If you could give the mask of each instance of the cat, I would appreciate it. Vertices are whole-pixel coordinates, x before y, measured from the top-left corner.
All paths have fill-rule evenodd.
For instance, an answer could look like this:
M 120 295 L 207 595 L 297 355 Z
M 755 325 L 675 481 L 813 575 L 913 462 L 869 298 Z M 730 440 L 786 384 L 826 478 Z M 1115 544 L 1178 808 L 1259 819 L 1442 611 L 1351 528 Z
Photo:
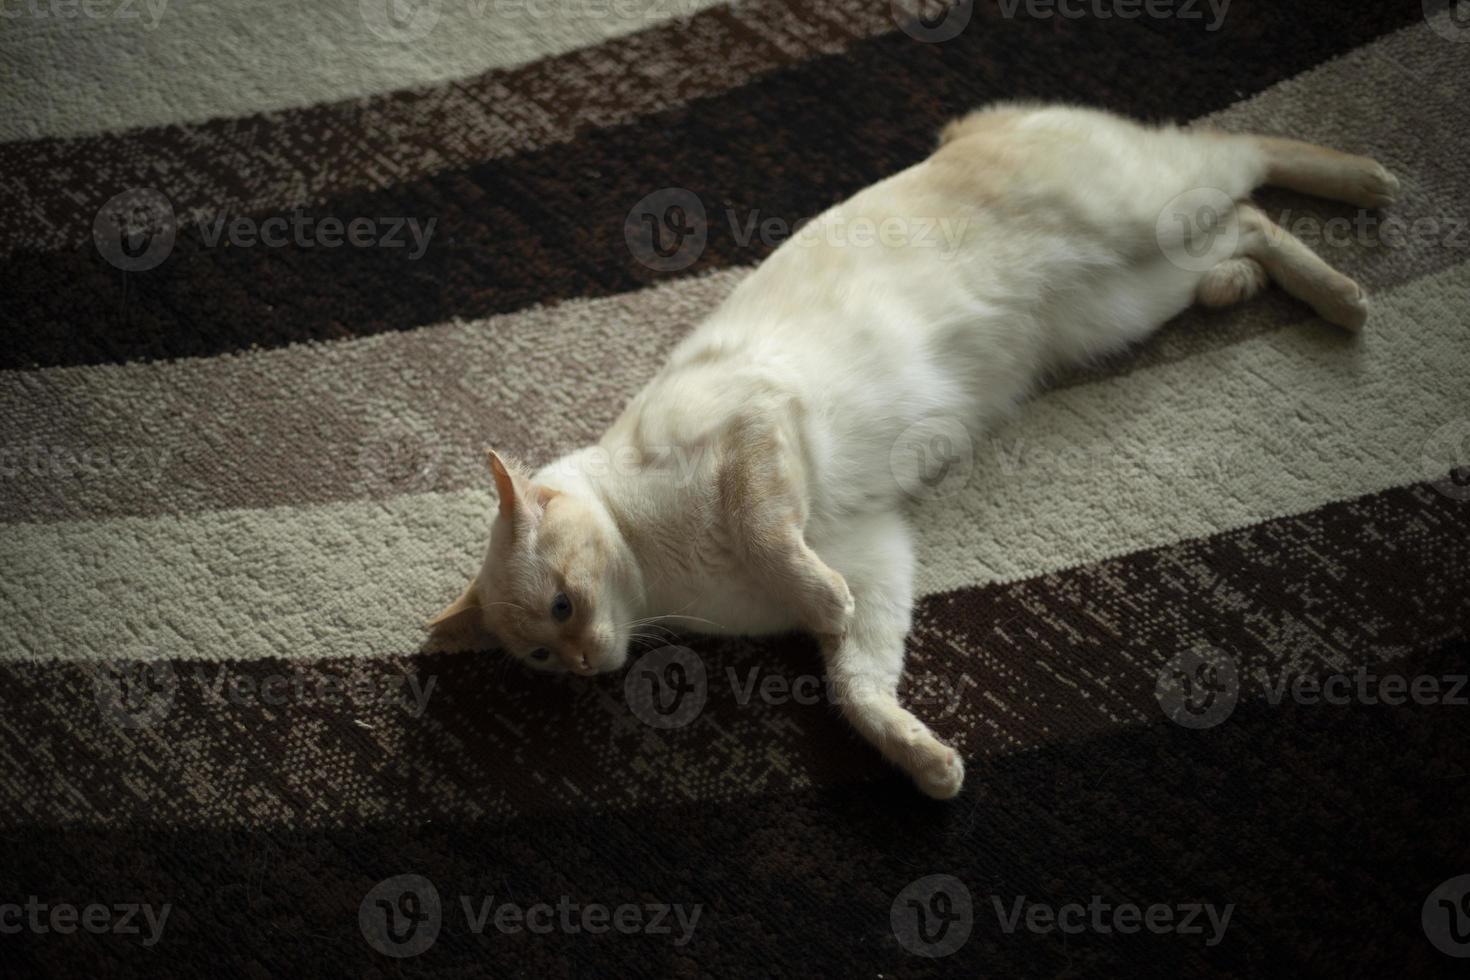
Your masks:
M 1242 302 L 1273 280 L 1334 324 L 1356 332 L 1369 313 L 1364 290 L 1269 220 L 1248 196 L 1264 183 L 1373 208 L 1392 203 L 1399 182 L 1375 161 L 1288 139 L 1142 124 L 1090 108 L 1003 102 L 951 122 L 932 156 L 838 204 L 767 258 L 674 352 L 600 440 L 531 474 L 492 451 L 487 457 L 499 501 L 482 567 L 460 596 L 428 624 L 435 632 L 482 631 L 530 666 L 587 675 L 619 669 L 645 624 L 662 620 L 713 633 L 766 634 L 802 629 L 817 636 L 834 698 L 856 730 L 934 799 L 952 798 L 962 787 L 965 763 L 896 697 L 913 603 L 914 554 L 905 514 L 923 455 L 891 452 L 903 433 L 928 419 L 959 419 L 975 437 L 1019 402 L 1047 373 L 1113 352 L 1142 339 L 1194 302 L 1217 307 Z M 947 247 L 926 247 L 906 230 L 937 227 L 956 231 Z M 845 232 L 859 225 L 896 232 L 861 244 Z

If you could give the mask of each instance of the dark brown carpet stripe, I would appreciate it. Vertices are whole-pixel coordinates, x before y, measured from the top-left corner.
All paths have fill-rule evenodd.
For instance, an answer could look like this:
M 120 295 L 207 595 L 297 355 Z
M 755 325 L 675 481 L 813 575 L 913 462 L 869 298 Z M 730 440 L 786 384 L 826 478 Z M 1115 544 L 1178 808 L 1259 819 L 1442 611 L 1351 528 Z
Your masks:
M 257 977 L 310 974 L 317 964 L 337 975 L 738 977 L 773 976 L 1239 977 L 1261 975 L 1448 978 L 1462 965 L 1429 945 L 1420 911 L 1432 888 L 1470 864 L 1462 817 L 1470 806 L 1470 774 L 1462 751 L 1464 709 L 1367 706 L 1276 709 L 1247 704 L 1218 729 L 1192 732 L 1163 722 L 1002 758 L 976 771 L 961 799 L 948 806 L 915 801 L 898 779 L 730 801 L 713 813 L 705 804 L 644 807 L 622 813 L 541 815 L 505 824 L 467 817 L 407 825 L 388 818 L 338 830 L 184 828 L 156 818 L 112 829 L 22 827 L 0 841 L 7 897 L 50 903 L 130 902 L 172 906 L 158 942 L 144 949 L 141 935 L 31 934 L 4 937 L 11 975 L 198 975 Z M 659 903 L 701 907 L 692 935 L 631 934 L 471 932 L 461 897 L 471 904 L 567 905 L 575 925 L 584 906 Z M 1034 904 L 1229 905 L 1229 922 L 1214 944 L 1208 924 L 1198 933 L 1007 932 L 1000 916 L 1022 897 Z M 423 875 L 443 903 L 436 939 L 415 958 L 392 960 L 367 945 L 358 912 L 377 882 L 399 874 Z M 951 906 L 970 934 L 952 955 L 927 960 L 900 946 L 891 924 L 906 885 L 930 874 L 951 875 L 967 888 L 970 914 Z M 1461 644 L 1408 654 L 1399 666 L 1427 676 L 1466 672 L 1470 654 Z
M 195 355 L 399 330 L 461 316 L 479 316 L 567 298 L 627 291 L 660 278 L 632 258 L 623 239 L 624 219 L 636 201 L 662 187 L 683 186 L 697 193 L 713 210 L 707 249 L 688 272 L 757 262 L 769 249 L 757 239 L 742 245 L 722 211 L 797 221 L 923 155 L 943 119 L 990 98 L 1024 96 L 1084 101 L 1144 116 L 1194 117 L 1243 97 L 1242 83 L 1260 88 L 1418 18 L 1421 5 L 1407 1 L 1360 10 L 1314 0 L 1303 4 L 1236 3 L 1221 30 L 1208 34 L 1198 21 L 1002 18 L 995 8 L 979 8 L 969 29 L 943 45 L 922 44 L 899 32 L 854 46 L 845 57 L 818 57 L 735 90 L 624 125 L 585 132 L 570 144 L 407 181 L 382 191 L 337 193 L 305 215 L 317 229 L 325 219 L 377 221 L 364 240 L 379 241 L 400 217 L 436 223 L 421 257 L 401 229 L 402 247 L 209 247 L 199 227 L 186 224 L 165 261 L 147 272 L 124 273 L 105 262 L 91 243 L 68 251 L 16 253 L 0 271 L 0 290 L 16 313 L 0 344 L 0 367 L 82 364 Z M 295 221 L 296 215 L 255 214 L 256 228 L 272 216 Z
M 54 250 L 87 243 L 98 204 L 128 187 L 155 186 L 168 195 L 179 214 L 259 213 L 315 204 L 353 189 L 384 188 L 435 173 L 564 142 L 586 127 L 612 125 L 738 86 L 763 73 L 818 54 L 838 52 L 852 41 L 895 29 L 887 3 L 793 2 L 786 0 L 744 0 L 585 49 L 435 87 L 238 118 L 127 131 L 90 138 L 49 138 L 0 145 L 0 256 L 19 249 Z
M 586 682 L 525 673 L 490 653 L 288 663 L 271 660 L 172 663 L 143 675 L 139 664 L 5 663 L 0 676 L 8 707 L 0 727 L 0 813 L 5 825 L 128 824 L 349 826 L 377 820 L 495 820 L 570 809 L 621 810 L 696 799 L 708 802 L 860 782 L 886 771 L 875 753 L 850 733 L 820 689 L 821 664 L 807 641 L 694 641 L 706 668 L 705 708 L 688 726 L 653 729 L 628 709 L 625 684 L 641 684 L 638 673 Z M 1402 659 L 1470 634 L 1470 506 L 1416 484 L 1206 539 L 1181 543 L 1022 582 L 930 597 L 919 604 L 903 695 L 974 763 L 1162 723 L 1158 678 L 1194 650 L 1212 646 L 1233 658 L 1240 705 L 1271 703 L 1270 690 L 1285 676 L 1403 670 Z M 107 693 L 140 681 L 130 702 Z

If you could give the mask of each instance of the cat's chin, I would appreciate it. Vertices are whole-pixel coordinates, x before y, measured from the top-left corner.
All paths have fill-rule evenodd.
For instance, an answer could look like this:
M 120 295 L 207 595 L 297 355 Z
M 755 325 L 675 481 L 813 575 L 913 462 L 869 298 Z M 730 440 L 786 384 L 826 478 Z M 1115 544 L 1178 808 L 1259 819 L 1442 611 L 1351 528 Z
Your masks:
M 610 655 L 600 659 L 593 665 L 591 670 L 586 672 L 574 672 L 581 676 L 592 677 L 620 672 L 626 667 L 627 659 L 626 653 L 616 656 Z
M 524 668 L 538 673 L 562 675 L 570 675 L 574 677 L 592 677 L 619 672 L 626 666 L 627 656 L 625 652 L 620 655 L 601 658 L 588 670 L 574 670 L 558 660 L 537 661 L 521 657 L 511 657 Z

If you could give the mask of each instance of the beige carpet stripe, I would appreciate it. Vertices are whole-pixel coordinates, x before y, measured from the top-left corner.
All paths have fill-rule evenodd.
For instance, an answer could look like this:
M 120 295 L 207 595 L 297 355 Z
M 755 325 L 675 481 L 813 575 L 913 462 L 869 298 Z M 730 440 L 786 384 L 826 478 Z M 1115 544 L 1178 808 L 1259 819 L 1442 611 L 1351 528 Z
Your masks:
M 28 16 L 21 5 L 6 20 L 0 55 L 8 77 L 26 81 L 0 87 L 0 140 L 71 137 L 142 126 L 162 126 L 286 109 L 433 84 L 533 62 L 697 13 L 719 0 L 657 0 L 633 3 L 520 3 L 495 0 L 421 0 L 409 5 L 389 0 L 254 0 L 248 3 L 215 4 L 162 0 L 137 0 L 131 17 Z M 37 86 L 44 86 L 48 98 L 35 97 Z M 405 17 L 389 19 L 395 9 Z
M 0 522 L 153 515 L 210 509 L 270 507 L 473 487 L 483 478 L 478 448 L 487 442 L 537 460 L 595 438 L 653 372 L 666 351 L 746 273 L 738 268 L 697 279 L 676 280 L 652 290 L 358 340 L 169 363 L 141 363 L 0 374 L 0 476 L 8 490 L 0 499 Z M 1469 127 L 1446 127 L 1439 95 L 1448 79 L 1470 74 L 1470 45 L 1424 44 L 1423 29 L 1412 27 L 1301 76 L 1206 120 L 1222 128 L 1298 133 L 1378 155 L 1406 177 L 1405 199 L 1390 214 L 1408 234 L 1402 241 L 1371 224 L 1336 246 L 1323 239 L 1316 248 L 1375 292 L 1470 257 L 1470 152 L 1465 152 Z M 1066 379 L 1064 384 L 1191 356 L 1269 331 L 1302 315 L 1299 306 L 1275 289 L 1250 304 L 1224 313 L 1189 312 L 1137 353 Z M 1357 217 L 1342 205 L 1279 197 L 1291 221 Z M 1404 71 L 1427 79 L 1419 88 L 1390 83 Z
M 1266 520 L 1440 474 L 1425 450 L 1434 431 L 1465 416 L 1463 359 L 1470 294 L 1470 264 L 1462 264 L 1380 296 L 1374 328 L 1357 344 L 1312 321 L 1188 359 L 1049 393 L 976 451 L 977 466 L 963 491 L 919 511 L 920 587 L 926 593 L 1020 578 Z M 0 565 L 7 569 L 0 601 L 0 658 L 104 659 L 160 654 L 188 658 L 311 658 L 403 653 L 418 648 L 420 621 L 460 587 L 482 544 L 490 506 L 489 493 L 479 489 L 307 507 L 214 512 L 191 516 L 15 525 L 0 529 Z
M 8 372 L 0 385 L 0 411 L 7 433 L 0 469 L 8 489 L 0 505 L 4 521 L 149 514 L 318 502 L 480 486 L 485 475 L 483 449 L 488 444 L 532 460 L 595 440 L 683 334 L 718 304 L 748 270 L 730 270 L 628 294 L 559 304 L 481 320 L 323 345 L 300 346 L 193 360 Z

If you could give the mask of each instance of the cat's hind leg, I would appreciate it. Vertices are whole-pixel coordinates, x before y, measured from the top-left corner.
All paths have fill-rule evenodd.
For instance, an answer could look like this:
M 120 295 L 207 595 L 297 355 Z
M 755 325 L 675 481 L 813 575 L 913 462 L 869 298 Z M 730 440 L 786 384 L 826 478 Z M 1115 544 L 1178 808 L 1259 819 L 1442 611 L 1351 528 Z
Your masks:
M 822 638 L 822 650 L 833 695 L 845 717 L 885 758 L 909 774 L 923 793 L 937 799 L 950 799 L 958 793 L 964 780 L 964 764 L 957 751 L 941 742 L 924 723 L 899 703 L 897 692 L 904 662 L 904 641 L 911 623 L 913 595 L 913 555 L 909 532 L 898 513 L 869 515 L 846 524 L 830 543 L 817 543 L 825 558 L 845 575 L 856 604 L 846 635 Z
M 1369 307 L 1366 293 L 1354 280 L 1334 269 L 1307 245 L 1274 223 L 1260 209 L 1249 203 L 1241 203 L 1234 209 L 1239 231 L 1235 255 L 1256 260 L 1271 278 L 1293 296 L 1311 305 L 1316 312 L 1331 323 L 1352 331 L 1359 331 L 1366 322 Z
M 1266 160 L 1266 184 L 1369 208 L 1382 208 L 1396 201 L 1400 186 L 1398 179 L 1373 158 L 1346 153 L 1294 139 L 1258 136 L 1252 137 Z
M 1398 179 L 1373 158 L 1346 153 L 1295 139 L 1256 135 L 1240 135 L 1208 130 L 1194 131 L 1211 141 L 1208 158 L 1212 184 L 1238 198 L 1264 184 L 1369 208 L 1384 208 L 1396 200 L 1400 186 Z M 1248 185 L 1241 194 L 1230 180 L 1246 176 Z M 1248 166 L 1241 168 L 1240 161 L 1248 162 Z

